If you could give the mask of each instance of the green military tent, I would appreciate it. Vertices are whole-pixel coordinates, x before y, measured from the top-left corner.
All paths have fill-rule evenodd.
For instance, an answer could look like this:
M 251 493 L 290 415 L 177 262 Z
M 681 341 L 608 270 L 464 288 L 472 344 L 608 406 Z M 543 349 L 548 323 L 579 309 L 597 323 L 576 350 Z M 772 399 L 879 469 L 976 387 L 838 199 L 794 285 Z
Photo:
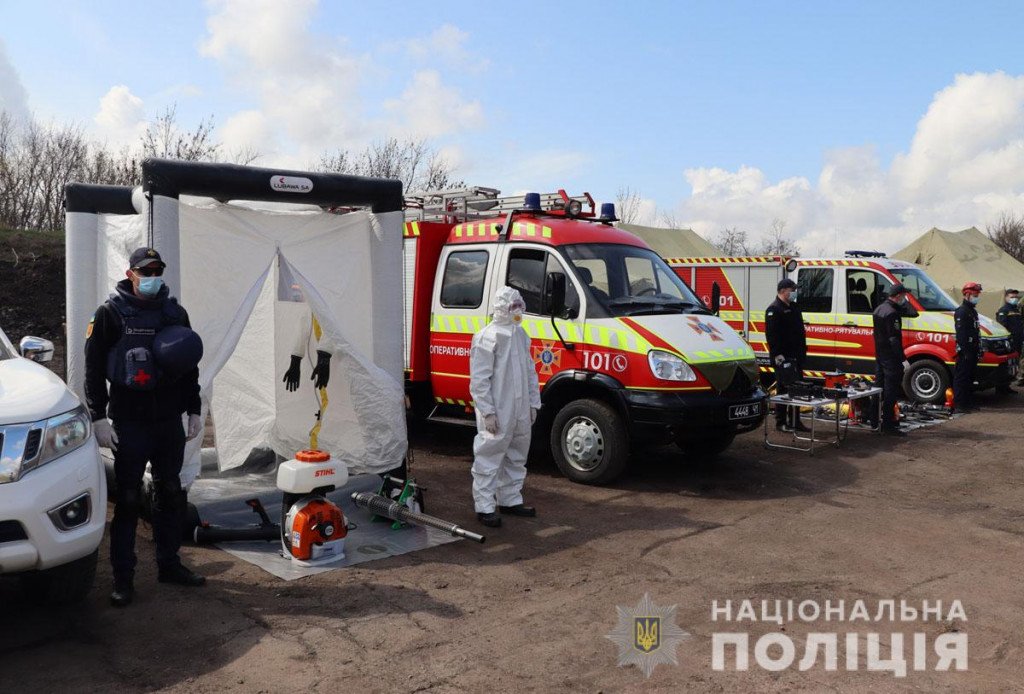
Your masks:
M 965 282 L 974 281 L 981 283 L 984 289 L 978 308 L 982 314 L 993 317 L 1003 302 L 1003 291 L 1007 288 L 1024 289 L 1024 265 L 1001 249 L 990 239 L 976 228 L 972 227 L 958 232 L 950 232 L 933 228 L 891 257 L 920 265 L 958 304 L 962 299 L 961 288 Z
M 722 252 L 691 229 L 658 228 L 631 224 L 617 224 L 618 228 L 628 231 L 638 236 L 643 240 L 660 256 L 667 259 L 697 257 L 720 256 Z

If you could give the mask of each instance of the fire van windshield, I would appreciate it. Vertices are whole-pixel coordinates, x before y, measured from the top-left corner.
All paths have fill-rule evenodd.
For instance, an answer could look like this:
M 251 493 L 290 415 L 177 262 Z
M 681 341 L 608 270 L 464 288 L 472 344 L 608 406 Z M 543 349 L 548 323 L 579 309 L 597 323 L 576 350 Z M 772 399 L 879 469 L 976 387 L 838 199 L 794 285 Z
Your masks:
M 896 280 L 903 284 L 918 301 L 926 311 L 956 311 L 957 305 L 923 270 L 915 269 L 894 268 L 889 270 Z
M 2 331 L 0 331 L 0 360 L 11 359 L 15 356 L 12 351 L 8 349 L 6 337 L 4 335 Z
M 597 301 L 613 316 L 626 316 L 646 314 L 686 313 L 708 313 L 703 304 L 661 258 L 651 250 L 632 246 L 613 244 L 577 244 L 562 247 L 566 256 L 589 293 Z

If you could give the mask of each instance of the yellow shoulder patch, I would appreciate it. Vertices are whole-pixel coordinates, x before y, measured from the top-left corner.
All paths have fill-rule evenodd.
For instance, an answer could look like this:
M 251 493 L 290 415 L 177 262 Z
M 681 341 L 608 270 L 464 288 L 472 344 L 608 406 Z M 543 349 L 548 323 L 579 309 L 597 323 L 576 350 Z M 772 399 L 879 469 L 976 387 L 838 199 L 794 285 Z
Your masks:
M 91 336 L 93 331 L 94 323 L 95 318 L 91 318 L 89 323 L 87 327 L 86 333 L 86 337 L 88 340 Z

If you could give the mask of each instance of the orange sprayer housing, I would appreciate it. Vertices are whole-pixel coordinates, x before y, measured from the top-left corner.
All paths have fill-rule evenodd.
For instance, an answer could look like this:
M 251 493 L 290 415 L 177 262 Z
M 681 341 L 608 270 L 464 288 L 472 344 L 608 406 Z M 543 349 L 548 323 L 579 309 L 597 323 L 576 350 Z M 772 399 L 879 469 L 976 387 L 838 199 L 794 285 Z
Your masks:
M 347 535 L 347 528 L 344 514 L 338 506 L 322 498 L 312 498 L 296 504 L 297 510 L 289 518 L 290 553 L 297 559 L 307 561 L 318 559 L 327 549 L 330 553 L 339 554 L 343 545 L 343 540 Z

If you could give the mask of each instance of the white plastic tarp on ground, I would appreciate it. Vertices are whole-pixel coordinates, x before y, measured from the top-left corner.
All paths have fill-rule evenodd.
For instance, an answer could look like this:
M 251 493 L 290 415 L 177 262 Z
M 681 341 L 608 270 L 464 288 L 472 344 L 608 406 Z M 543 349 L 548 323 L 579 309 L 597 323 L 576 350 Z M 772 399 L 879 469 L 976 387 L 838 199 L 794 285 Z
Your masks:
M 290 580 L 453 542 L 460 540 L 433 528 L 411 526 L 393 529 L 391 522 L 374 521 L 372 514 L 365 509 L 356 507 L 351 498 L 353 492 L 377 492 L 382 481 L 377 475 L 358 475 L 350 478 L 343 488 L 330 493 L 328 497 L 342 508 L 350 527 L 345 542 L 345 557 L 338 561 L 314 567 L 304 567 L 294 563 L 283 554 L 280 542 L 252 541 L 219 543 L 218 547 L 285 580 Z M 257 525 L 260 521 L 244 501 L 254 497 L 260 499 L 273 523 L 279 522 L 281 511 L 281 492 L 276 489 L 274 474 L 250 474 L 237 477 L 200 477 L 190 491 L 190 501 L 196 503 L 202 519 L 214 526 L 241 528 Z

